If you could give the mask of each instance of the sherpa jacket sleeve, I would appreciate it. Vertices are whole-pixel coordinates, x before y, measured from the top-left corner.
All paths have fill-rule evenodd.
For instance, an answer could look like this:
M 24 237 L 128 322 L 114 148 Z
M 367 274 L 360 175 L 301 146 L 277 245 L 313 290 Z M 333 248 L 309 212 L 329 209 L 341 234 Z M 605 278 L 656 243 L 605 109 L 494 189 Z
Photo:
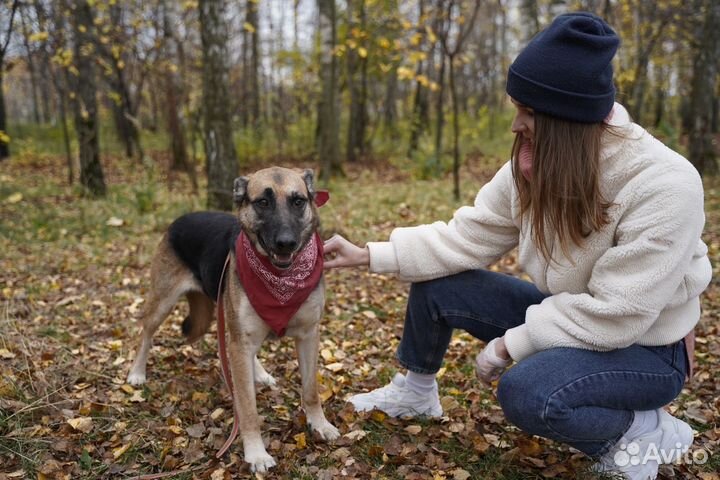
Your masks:
M 510 162 L 507 162 L 496 174 L 493 179 L 482 187 L 477 195 L 473 206 L 464 206 L 457 210 L 449 223 L 440 222 L 414 227 L 396 228 L 391 234 L 389 242 L 371 242 L 367 244 L 370 254 L 370 270 L 377 273 L 398 273 L 400 280 L 414 282 L 430 280 L 468 270 L 486 267 L 518 244 L 519 231 L 511 217 L 511 195 L 514 187 Z
M 636 342 L 651 326 L 685 282 L 686 294 L 697 296 L 696 288 L 688 286 L 686 279 L 704 226 L 703 191 L 701 180 L 693 168 L 680 168 L 662 173 L 650 171 L 624 188 L 632 193 L 622 200 L 626 209 L 617 226 L 615 245 L 599 258 L 592 270 L 586 294 L 558 293 L 527 309 L 525 323 L 506 332 L 505 341 L 511 357 L 518 362 L 536 352 L 555 347 L 572 347 L 600 351 L 606 351 L 626 347 Z

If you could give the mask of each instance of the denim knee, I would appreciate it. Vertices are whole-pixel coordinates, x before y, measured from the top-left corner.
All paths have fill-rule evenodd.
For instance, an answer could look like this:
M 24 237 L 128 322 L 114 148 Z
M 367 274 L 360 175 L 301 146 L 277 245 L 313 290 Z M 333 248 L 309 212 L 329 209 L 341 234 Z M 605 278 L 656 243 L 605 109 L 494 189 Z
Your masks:
M 537 433 L 537 425 L 544 422 L 544 414 L 546 399 L 538 389 L 538 379 L 521 374 L 522 369 L 516 366 L 506 371 L 499 381 L 497 392 L 498 401 L 508 421 L 520 428 L 527 433 L 533 434 Z

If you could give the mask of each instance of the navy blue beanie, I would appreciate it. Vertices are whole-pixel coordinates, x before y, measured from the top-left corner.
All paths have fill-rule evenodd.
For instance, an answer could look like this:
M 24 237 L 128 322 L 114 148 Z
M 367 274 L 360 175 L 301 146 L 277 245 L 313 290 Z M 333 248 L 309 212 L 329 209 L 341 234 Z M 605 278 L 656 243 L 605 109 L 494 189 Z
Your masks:
M 542 113 L 568 120 L 585 123 L 602 122 L 612 110 L 615 98 L 612 61 L 619 45 L 619 37 L 606 22 L 592 13 L 579 12 L 559 15 L 550 26 L 535 36 L 510 66 L 507 81 L 507 93 L 518 102 Z

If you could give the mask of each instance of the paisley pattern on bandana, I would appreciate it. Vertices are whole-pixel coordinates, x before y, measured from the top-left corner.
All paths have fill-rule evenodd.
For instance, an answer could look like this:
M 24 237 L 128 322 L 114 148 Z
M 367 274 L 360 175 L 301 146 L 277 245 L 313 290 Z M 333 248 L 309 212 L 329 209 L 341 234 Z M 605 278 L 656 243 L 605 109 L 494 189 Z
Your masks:
M 250 303 L 255 311 L 277 336 L 283 336 L 290 321 L 313 291 L 318 287 L 323 275 L 323 242 L 316 231 L 307 244 L 296 256 L 291 266 L 284 270 L 279 269 L 270 262 L 268 257 L 257 251 L 244 232 L 238 236 L 235 246 L 236 272 Z
M 286 270 L 274 269 L 274 272 L 264 266 L 247 236 L 242 235 L 243 249 L 249 265 L 255 275 L 261 279 L 267 290 L 280 304 L 286 304 L 297 291 L 307 287 L 307 280 L 310 276 L 317 260 L 318 253 L 316 236 L 313 236 L 304 248 L 296 257 L 291 266 Z

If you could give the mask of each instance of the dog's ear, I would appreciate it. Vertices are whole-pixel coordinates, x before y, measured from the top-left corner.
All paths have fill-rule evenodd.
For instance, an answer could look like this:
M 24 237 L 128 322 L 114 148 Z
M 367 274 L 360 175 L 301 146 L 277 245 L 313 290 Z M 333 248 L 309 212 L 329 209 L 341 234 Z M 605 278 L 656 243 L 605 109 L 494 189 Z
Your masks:
M 312 169 L 304 169 L 302 175 L 303 179 L 305 182 L 311 200 L 315 198 L 314 177 L 314 173 Z
M 249 181 L 249 177 L 245 176 L 240 176 L 242 177 L 238 177 L 234 180 L 233 195 L 233 199 L 236 206 L 240 206 L 247 198 L 247 188 Z

